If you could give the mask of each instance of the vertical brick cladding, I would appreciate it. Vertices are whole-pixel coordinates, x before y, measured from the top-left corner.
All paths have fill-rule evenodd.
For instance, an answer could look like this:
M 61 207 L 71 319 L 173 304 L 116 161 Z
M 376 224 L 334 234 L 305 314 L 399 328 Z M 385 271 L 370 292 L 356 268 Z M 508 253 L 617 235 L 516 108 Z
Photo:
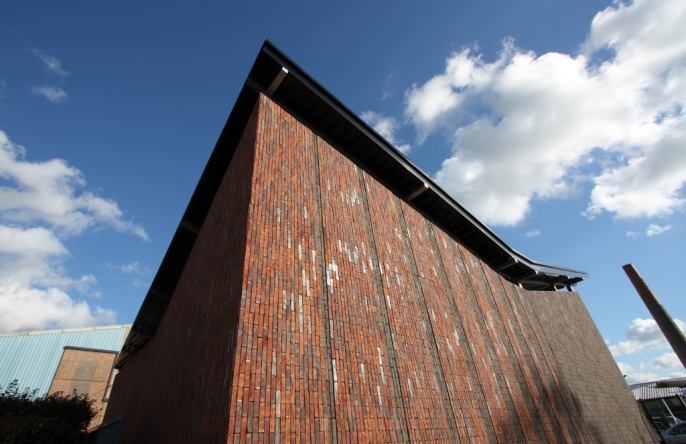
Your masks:
M 116 411 L 127 413 L 126 433 L 140 442 L 375 442 L 573 443 L 652 442 L 630 393 L 578 295 L 570 292 L 528 292 L 501 278 L 484 263 L 268 98 L 261 95 L 155 338 L 119 374 L 108 412 L 115 416 L 114 395 L 124 391 Z M 137 396 L 148 401 L 140 407 L 125 407 Z
M 163 318 L 154 337 L 117 375 L 106 414 L 106 421 L 122 414 L 126 414 L 123 443 L 226 442 L 229 402 L 241 292 L 248 209 L 250 201 L 257 114 L 254 110 L 194 245 Z

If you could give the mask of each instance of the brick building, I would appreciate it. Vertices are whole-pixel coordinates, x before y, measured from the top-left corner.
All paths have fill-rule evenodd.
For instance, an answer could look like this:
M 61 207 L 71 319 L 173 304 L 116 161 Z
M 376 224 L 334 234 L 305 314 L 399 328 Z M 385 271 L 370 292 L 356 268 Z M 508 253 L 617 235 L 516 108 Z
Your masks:
M 578 294 L 567 289 L 586 278 L 584 272 L 533 262 L 510 248 L 268 41 L 261 49 L 115 365 L 120 368 L 105 420 L 125 415 L 124 442 L 596 442 L 655 442 L 624 380 Z
M 0 387 L 5 388 L 16 379 L 19 390 L 36 391 L 37 397 L 58 392 L 70 394 L 88 395 L 93 401 L 98 414 L 91 422 L 90 427 L 95 427 L 101 423 L 107 406 L 109 391 L 116 372 L 113 372 L 113 364 L 131 325 L 114 325 L 110 326 L 33 331 L 26 331 L 0 334 Z

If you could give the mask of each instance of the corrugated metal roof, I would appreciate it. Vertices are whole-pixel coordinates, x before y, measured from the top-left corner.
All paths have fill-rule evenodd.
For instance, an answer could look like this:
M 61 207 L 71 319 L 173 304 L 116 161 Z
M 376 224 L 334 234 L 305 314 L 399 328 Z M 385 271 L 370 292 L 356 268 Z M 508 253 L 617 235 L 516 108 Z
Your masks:
M 0 386 L 7 387 L 14 379 L 18 380 L 20 389 L 28 388 L 37 389 L 39 396 L 47 393 L 62 356 L 64 347 L 68 346 L 115 351 L 119 351 L 130 325 L 116 325 L 116 326 L 20 332 L 0 335 Z
M 649 399 L 667 397 L 676 395 L 680 395 L 686 397 L 686 390 L 682 387 L 675 387 L 657 388 L 656 383 L 661 382 L 682 381 L 686 381 L 686 378 L 676 378 L 672 379 L 669 379 L 644 383 L 634 384 L 630 385 L 631 390 L 637 400 L 642 399 Z

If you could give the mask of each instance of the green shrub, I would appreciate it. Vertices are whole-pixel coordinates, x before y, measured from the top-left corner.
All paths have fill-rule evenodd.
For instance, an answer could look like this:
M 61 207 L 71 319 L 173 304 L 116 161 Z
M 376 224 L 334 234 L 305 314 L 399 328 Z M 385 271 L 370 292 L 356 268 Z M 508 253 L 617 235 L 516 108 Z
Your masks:
M 66 396 L 60 392 L 45 396 L 37 396 L 37 389 L 32 391 L 27 388 L 21 392 L 18 387 L 18 383 L 16 379 L 3 391 L 0 386 L 0 444 L 69 444 L 86 442 L 87 436 L 87 429 L 91 421 L 98 413 L 93 406 L 94 400 L 89 399 L 87 395 L 81 395 L 71 394 Z

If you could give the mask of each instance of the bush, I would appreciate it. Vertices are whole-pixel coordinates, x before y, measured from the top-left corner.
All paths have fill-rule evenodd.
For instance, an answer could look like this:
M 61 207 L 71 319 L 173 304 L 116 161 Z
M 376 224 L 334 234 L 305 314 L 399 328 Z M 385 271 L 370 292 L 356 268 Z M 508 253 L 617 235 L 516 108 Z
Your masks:
M 67 444 L 87 442 L 87 429 L 91 421 L 98 413 L 93 406 L 94 400 L 89 399 L 87 395 L 79 395 L 73 394 L 65 396 L 62 392 L 55 393 L 45 396 L 37 396 L 37 389 L 32 391 L 27 388 L 21 392 L 18 388 L 18 382 L 16 378 L 3 392 L 0 386 L 0 444 Z

